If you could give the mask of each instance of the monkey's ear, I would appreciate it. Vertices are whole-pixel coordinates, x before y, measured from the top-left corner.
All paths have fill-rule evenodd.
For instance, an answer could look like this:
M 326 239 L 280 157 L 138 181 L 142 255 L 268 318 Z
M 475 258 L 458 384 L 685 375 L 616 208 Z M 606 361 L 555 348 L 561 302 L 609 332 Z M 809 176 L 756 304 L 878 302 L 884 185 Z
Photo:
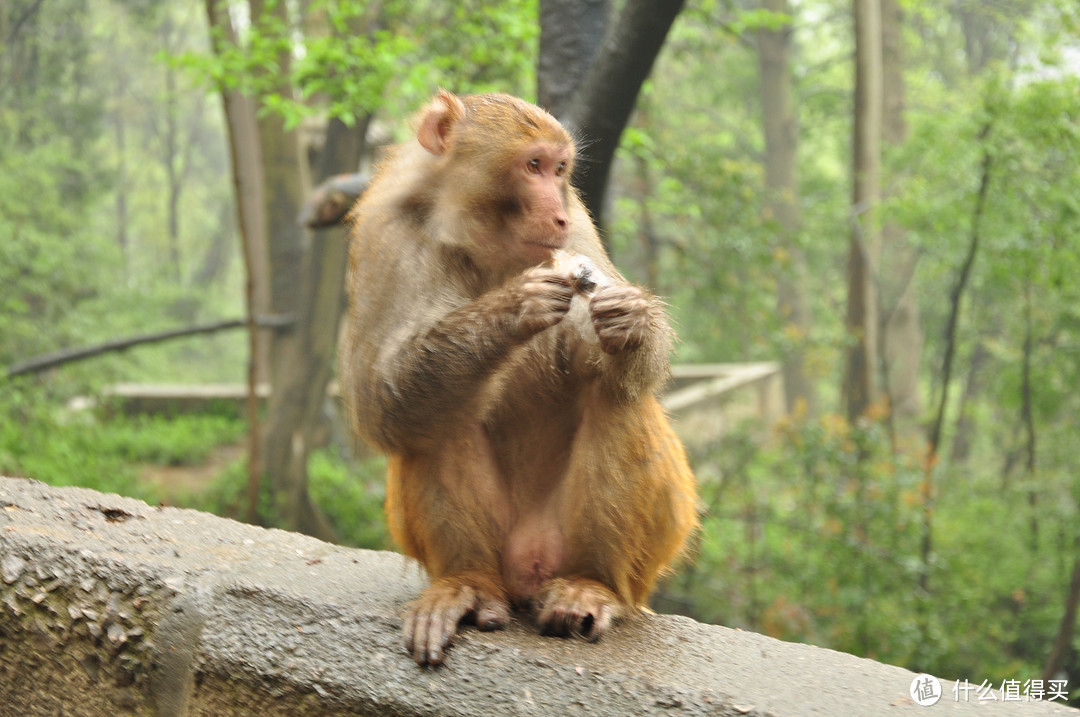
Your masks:
M 437 95 L 423 112 L 417 133 L 417 139 L 426 150 L 435 155 L 442 155 L 450 145 L 450 133 L 452 126 L 464 116 L 465 108 L 461 101 L 453 94 L 441 88 Z

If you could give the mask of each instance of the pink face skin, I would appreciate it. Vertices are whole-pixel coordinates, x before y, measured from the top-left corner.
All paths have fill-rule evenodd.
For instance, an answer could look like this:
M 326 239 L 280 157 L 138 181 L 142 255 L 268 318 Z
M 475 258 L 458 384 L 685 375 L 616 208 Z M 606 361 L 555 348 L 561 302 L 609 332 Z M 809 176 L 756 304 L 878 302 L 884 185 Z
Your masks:
M 523 213 L 517 252 L 532 265 L 549 261 L 555 251 L 566 247 L 569 239 L 570 222 L 566 208 L 566 202 L 572 157 L 571 148 L 543 143 L 532 147 L 522 154 L 512 174 L 516 181 L 520 182 L 520 196 Z

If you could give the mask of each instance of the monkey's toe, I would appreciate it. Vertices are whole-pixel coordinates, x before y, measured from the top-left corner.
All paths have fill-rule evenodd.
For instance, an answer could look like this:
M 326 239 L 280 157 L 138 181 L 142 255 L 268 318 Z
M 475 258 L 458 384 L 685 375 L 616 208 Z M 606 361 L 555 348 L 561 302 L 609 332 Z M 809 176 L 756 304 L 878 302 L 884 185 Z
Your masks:
M 504 601 L 496 599 L 482 602 L 476 610 L 475 617 L 475 621 L 478 628 L 483 631 L 492 631 L 505 628 L 509 615 L 509 605 Z

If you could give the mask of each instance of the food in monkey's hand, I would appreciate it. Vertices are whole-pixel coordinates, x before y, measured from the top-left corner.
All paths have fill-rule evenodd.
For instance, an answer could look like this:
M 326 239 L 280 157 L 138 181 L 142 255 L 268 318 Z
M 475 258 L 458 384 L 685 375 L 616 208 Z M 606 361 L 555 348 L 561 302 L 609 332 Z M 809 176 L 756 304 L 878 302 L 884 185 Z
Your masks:
M 566 250 L 559 250 L 553 253 L 552 266 L 558 270 L 568 269 L 574 291 L 581 294 L 588 296 L 611 284 L 611 280 L 603 273 L 589 257 Z

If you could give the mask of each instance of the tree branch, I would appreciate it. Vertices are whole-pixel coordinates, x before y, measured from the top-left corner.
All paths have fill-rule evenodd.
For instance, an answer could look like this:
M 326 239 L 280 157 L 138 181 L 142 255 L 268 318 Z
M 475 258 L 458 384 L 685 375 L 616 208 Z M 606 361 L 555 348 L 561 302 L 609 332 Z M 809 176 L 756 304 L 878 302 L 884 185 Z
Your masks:
M 122 351 L 136 346 L 161 342 L 194 335 L 206 334 L 243 327 L 247 325 L 247 319 L 227 319 L 178 329 L 118 339 L 89 347 L 59 350 L 14 363 L 7 370 L 8 379 L 23 374 L 38 373 L 54 367 L 98 356 L 106 353 Z M 291 326 L 296 319 L 291 315 L 276 315 L 256 318 L 255 324 L 262 328 L 283 328 Z
M 943 360 L 941 395 L 933 425 L 929 434 L 929 442 L 922 488 L 922 498 L 924 514 L 921 543 L 921 566 L 918 581 L 921 592 L 925 595 L 928 589 L 929 573 L 929 561 L 932 545 L 933 477 L 939 454 L 941 435 L 948 403 L 949 389 L 957 341 L 956 336 L 962 298 L 970 277 L 980 242 L 980 225 L 985 209 L 991 173 L 992 157 L 990 148 L 984 144 L 980 173 L 980 180 L 972 220 L 968 250 L 955 285 L 950 294 L 950 310 L 945 333 L 945 352 Z M 991 131 L 991 121 L 987 120 L 977 137 L 983 144 Z

